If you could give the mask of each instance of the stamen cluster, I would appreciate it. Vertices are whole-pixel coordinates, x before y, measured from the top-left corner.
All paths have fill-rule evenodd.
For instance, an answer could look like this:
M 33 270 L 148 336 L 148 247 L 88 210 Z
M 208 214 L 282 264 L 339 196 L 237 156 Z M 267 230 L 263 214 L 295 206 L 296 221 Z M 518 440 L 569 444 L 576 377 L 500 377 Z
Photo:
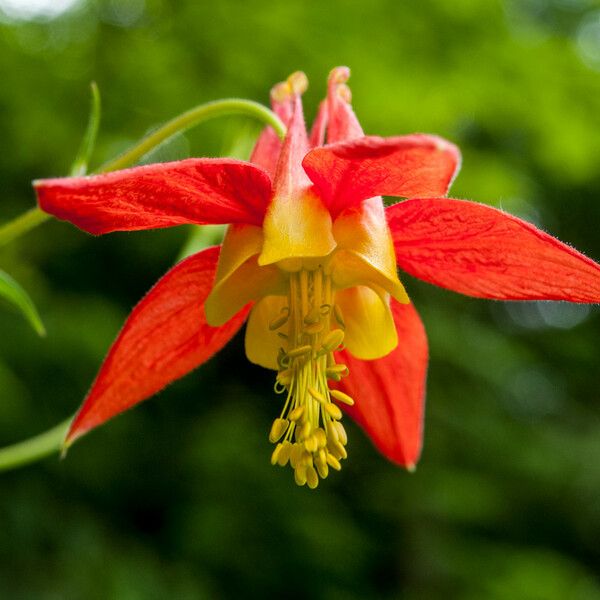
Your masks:
M 287 395 L 280 417 L 273 422 L 269 438 L 271 442 L 277 444 L 271 458 L 272 465 L 284 466 L 289 463 L 293 469 L 296 483 L 301 486 L 306 484 L 313 489 L 317 487 L 320 478 L 326 478 L 330 468 L 341 470 L 340 461 L 346 457 L 347 435 L 341 422 L 342 412 L 334 401 L 354 405 L 353 399 L 339 390 L 330 389 L 328 380 L 339 381 L 350 372 L 345 364 L 336 363 L 334 353 L 342 348 L 345 327 L 341 310 L 332 300 L 331 280 L 320 264 L 315 270 L 304 269 L 290 273 L 288 303 L 269 326 L 272 331 L 277 330 L 282 342 L 278 357 L 279 370 L 276 378 L 275 392 Z M 287 325 L 287 334 L 283 331 Z

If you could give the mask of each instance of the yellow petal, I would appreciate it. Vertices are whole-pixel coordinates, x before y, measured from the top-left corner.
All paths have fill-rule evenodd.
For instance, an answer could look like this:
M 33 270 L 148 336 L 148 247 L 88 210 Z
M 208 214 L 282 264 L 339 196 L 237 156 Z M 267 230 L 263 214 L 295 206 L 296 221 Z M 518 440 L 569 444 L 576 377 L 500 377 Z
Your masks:
M 358 206 L 343 212 L 333 224 L 333 232 L 338 250 L 333 258 L 332 265 L 334 284 L 339 288 L 352 287 L 356 285 L 374 283 L 382 287 L 401 303 L 408 303 L 409 299 L 404 288 L 398 278 L 393 244 L 387 223 L 381 198 L 377 197 L 366 200 Z
M 305 188 L 297 194 L 278 196 L 274 198 L 268 210 L 263 224 L 264 238 L 263 249 L 258 261 L 260 265 L 266 265 L 287 259 L 328 256 L 335 247 L 335 242 L 332 232 L 331 216 L 318 196 L 309 188 Z
M 271 293 L 277 293 L 283 284 L 283 278 L 280 271 L 272 266 L 263 268 L 258 266 L 256 259 L 262 248 L 263 238 L 262 228 L 256 226 L 243 224 L 235 224 L 228 227 L 220 253 L 214 287 L 205 303 L 205 311 L 208 323 L 214 326 L 221 325 L 231 318 L 234 314 L 249 302 L 260 298 Z
M 395 348 L 398 342 L 397 333 L 389 305 L 389 295 L 383 290 L 375 291 L 367 286 L 358 286 L 336 292 L 335 303 L 341 310 L 345 326 L 345 332 L 344 343 L 351 354 L 357 358 L 365 360 L 371 360 L 383 357 Z
M 286 290 L 284 277 L 279 269 L 272 265 L 261 267 L 257 264 L 257 257 L 253 256 L 244 263 L 228 277 L 214 286 L 205 303 L 205 312 L 208 323 L 213 326 L 219 326 L 225 323 L 248 303 L 272 294 L 285 294 Z
M 336 252 L 331 262 L 332 278 L 334 285 L 336 289 L 342 289 L 354 287 L 360 285 L 371 287 L 378 286 L 387 292 L 399 302 L 405 304 L 409 303 L 410 300 L 401 282 L 396 278 L 396 281 L 389 278 L 376 269 L 359 255 L 351 251 L 344 250 Z
M 280 316 L 288 303 L 287 297 L 279 296 L 271 296 L 261 299 L 252 309 L 247 324 L 245 338 L 245 349 L 248 360 L 254 363 L 269 369 L 278 370 L 277 358 L 280 347 L 287 348 L 287 343 L 274 331 L 269 328 L 269 324 Z M 283 326 L 279 331 L 287 332 L 287 327 Z
M 223 242 L 219 258 L 215 281 L 215 285 L 227 278 L 245 262 L 250 258 L 260 253 L 262 249 L 263 241 L 263 235 L 262 228 L 257 226 L 245 224 L 233 224 L 228 227 Z

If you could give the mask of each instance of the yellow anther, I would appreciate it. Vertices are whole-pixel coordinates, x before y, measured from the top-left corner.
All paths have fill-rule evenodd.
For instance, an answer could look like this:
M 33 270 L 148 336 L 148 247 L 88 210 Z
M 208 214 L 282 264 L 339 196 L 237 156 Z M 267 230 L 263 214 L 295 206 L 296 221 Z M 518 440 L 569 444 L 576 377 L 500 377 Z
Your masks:
M 311 466 L 306 468 L 306 478 L 309 489 L 314 489 L 318 486 L 319 480 L 315 467 Z
M 296 421 L 300 419 L 304 413 L 305 409 L 305 405 L 300 405 L 296 407 L 289 413 L 288 417 L 290 421 Z
M 339 436 L 337 428 L 335 426 L 335 421 L 331 422 L 328 422 L 326 426 L 327 432 L 327 440 L 333 440 L 337 441 L 339 440 Z
M 325 324 L 321 322 L 322 323 L 316 322 L 318 323 L 311 324 L 306 326 L 304 330 L 307 334 L 314 335 L 320 333 L 324 330 L 325 326 Z
M 320 307 L 320 312 L 321 316 L 326 316 L 330 313 L 331 309 L 331 305 L 329 304 L 322 304 Z
M 322 394 L 318 391 L 312 387 L 308 387 L 307 391 L 308 391 L 311 396 L 316 400 L 321 403 L 325 403 L 327 402 L 327 398 Z
M 337 420 L 342 418 L 342 414 L 341 410 L 338 406 L 330 402 L 324 405 L 324 409 L 333 419 Z
M 303 456 L 302 454 L 301 464 L 302 464 L 307 467 L 311 467 L 313 466 L 313 462 L 312 453 L 304 451 Z
M 309 345 L 304 345 L 295 348 L 287 352 L 287 357 L 291 359 L 299 357 L 308 354 L 312 351 L 312 347 Z
M 335 421 L 333 425 L 337 432 L 338 436 L 338 438 L 341 444 L 346 445 L 348 440 L 347 435 L 347 434 L 343 425 L 339 421 Z
M 284 386 L 289 386 L 292 380 L 293 372 L 291 369 L 286 369 L 278 373 L 276 377 L 276 381 Z
M 271 464 L 274 465 L 278 462 L 279 457 L 281 453 L 282 447 L 283 446 L 280 442 L 275 448 L 271 456 Z
M 321 449 L 325 447 L 327 443 L 327 437 L 325 431 L 321 428 L 319 427 L 314 431 L 313 436 L 317 441 L 317 445 L 319 449 Z
M 286 311 L 286 309 L 282 310 L 282 314 L 276 317 L 269 322 L 269 330 L 274 331 L 287 323 L 290 316 L 290 312 L 289 307 Z
M 330 390 L 330 395 L 338 401 L 343 403 L 349 406 L 354 406 L 354 400 L 350 396 L 339 390 Z
M 327 446 L 330 453 L 334 455 L 338 460 L 343 458 L 347 458 L 347 452 L 344 446 L 338 441 L 330 439 Z
M 295 481 L 297 485 L 302 486 L 306 484 L 307 480 L 307 468 L 302 465 L 296 467 L 294 471 Z
M 327 456 L 327 464 L 337 471 L 341 471 L 341 465 L 338 459 L 333 456 L 333 455 L 328 453 Z
M 342 312 L 339 306 L 340 305 L 335 304 L 334 307 L 334 316 L 336 320 L 341 327 L 345 329 L 345 322 L 343 318 Z
M 296 469 L 300 463 L 303 455 L 304 451 L 301 445 L 297 444 L 291 444 L 290 461 L 292 468 Z
M 280 444 L 281 448 L 278 454 L 277 463 L 281 466 L 285 466 L 289 460 L 292 448 L 292 444 L 287 440 Z
M 273 443 L 277 442 L 283 435 L 287 429 L 289 425 L 288 420 L 280 418 L 274 420 L 269 436 L 269 440 Z
M 334 374 L 336 374 L 341 377 L 346 376 L 349 372 L 347 365 L 341 363 L 339 364 L 334 364 L 326 368 L 326 374 L 328 377 Z
M 336 350 L 342 343 L 344 338 L 344 332 L 340 329 L 335 329 L 328 334 L 323 340 L 322 345 L 322 349 L 326 352 L 332 352 Z
M 317 308 L 313 308 L 313 309 L 309 311 L 305 317 L 303 318 L 304 323 L 308 325 L 317 323 L 320 319 L 320 312 Z
M 304 442 L 305 449 L 309 452 L 312 453 L 317 451 L 318 447 L 318 441 L 317 437 L 313 434 L 311 436 L 307 438 Z
M 310 422 L 306 421 L 302 425 L 300 429 L 298 442 L 299 441 L 303 441 L 307 439 L 311 434 L 311 430 L 312 430 Z
M 323 463 L 323 464 L 327 462 L 327 452 L 325 448 L 320 448 L 316 456 L 315 462 L 318 463 Z
M 327 478 L 328 474 L 328 466 L 326 462 L 322 462 L 320 460 L 317 464 L 316 462 L 317 469 L 320 476 L 323 479 Z

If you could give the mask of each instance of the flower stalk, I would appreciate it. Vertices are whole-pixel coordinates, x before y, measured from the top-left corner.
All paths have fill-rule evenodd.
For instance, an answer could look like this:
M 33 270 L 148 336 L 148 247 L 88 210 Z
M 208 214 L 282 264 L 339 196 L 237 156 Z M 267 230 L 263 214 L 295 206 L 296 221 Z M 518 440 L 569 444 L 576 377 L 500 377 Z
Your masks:
M 72 416 L 49 430 L 26 440 L 0 449 L 0 471 L 9 470 L 23 466 L 43 458 L 58 451 L 72 421 Z
M 248 100 L 234 98 L 214 101 L 200 105 L 176 117 L 145 137 L 132 148 L 116 158 L 106 163 L 94 172 L 99 173 L 104 173 L 125 168 L 134 164 L 144 155 L 177 133 L 182 132 L 200 123 L 219 116 L 232 115 L 242 115 L 254 118 L 272 127 L 280 138 L 284 138 L 286 133 L 286 127 L 278 116 L 268 108 L 259 103 Z

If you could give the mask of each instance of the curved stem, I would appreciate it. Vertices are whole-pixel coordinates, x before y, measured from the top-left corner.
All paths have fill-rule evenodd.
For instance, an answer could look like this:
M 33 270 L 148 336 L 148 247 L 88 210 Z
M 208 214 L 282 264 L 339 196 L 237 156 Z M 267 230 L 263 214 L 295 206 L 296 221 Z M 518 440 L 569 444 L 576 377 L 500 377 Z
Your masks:
M 37 207 L 34 207 L 4 225 L 0 226 L 0 246 L 7 244 L 28 231 L 48 220 L 52 216 L 42 211 Z
M 30 463 L 54 453 L 60 449 L 69 427 L 73 417 L 71 417 L 45 432 L 26 440 L 0 449 L 0 471 L 16 468 Z
M 102 173 L 124 168 L 133 164 L 145 154 L 176 133 L 183 131 L 199 123 L 218 116 L 239 114 L 252 117 L 272 127 L 282 139 L 286 133 L 286 127 L 275 113 L 261 104 L 253 101 L 234 98 L 214 101 L 198 106 L 178 116 L 144 138 L 132 148 L 120 156 L 101 166 L 96 172 Z

